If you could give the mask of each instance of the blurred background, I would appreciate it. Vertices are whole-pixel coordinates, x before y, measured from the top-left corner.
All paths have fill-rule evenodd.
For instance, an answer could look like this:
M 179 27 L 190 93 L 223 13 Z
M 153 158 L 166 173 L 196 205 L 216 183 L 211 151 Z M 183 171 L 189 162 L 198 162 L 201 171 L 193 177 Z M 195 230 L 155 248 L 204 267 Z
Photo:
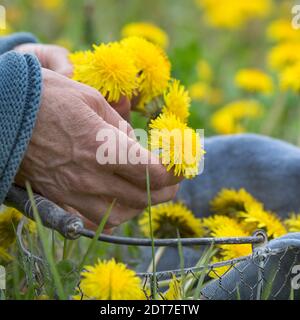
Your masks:
M 291 10 L 294 4 L 292 0 L 256 0 L 250 1 L 224 0 L 49 0 L 6 0 L 0 2 L 6 7 L 8 28 L 5 32 L 28 31 L 34 33 L 43 43 L 55 43 L 66 47 L 71 51 L 90 48 L 91 44 L 119 40 L 122 36 L 122 29 L 130 23 L 147 22 L 154 24 L 168 35 L 168 44 L 165 48 L 172 62 L 172 74 L 188 87 L 192 100 L 190 123 L 194 128 L 204 128 L 206 136 L 244 132 L 254 132 L 274 136 L 300 145 L 300 131 L 298 125 L 300 114 L 298 95 L 300 87 L 299 61 L 300 31 L 293 29 L 291 22 L 293 17 Z M 143 126 L 145 122 L 137 113 L 133 115 L 133 126 Z

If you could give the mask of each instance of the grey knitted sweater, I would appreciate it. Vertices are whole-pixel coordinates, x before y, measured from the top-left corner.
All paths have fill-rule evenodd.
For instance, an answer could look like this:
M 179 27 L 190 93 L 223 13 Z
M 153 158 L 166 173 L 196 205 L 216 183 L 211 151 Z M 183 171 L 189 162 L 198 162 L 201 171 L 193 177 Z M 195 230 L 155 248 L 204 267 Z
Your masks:
M 31 137 L 40 103 L 41 89 L 41 67 L 36 57 L 26 54 L 20 54 L 10 50 L 19 44 L 31 42 L 36 42 L 36 40 L 32 35 L 25 33 L 20 33 L 5 37 L 0 37 L 0 204 L 3 202 L 7 192 L 13 181 L 21 162 Z

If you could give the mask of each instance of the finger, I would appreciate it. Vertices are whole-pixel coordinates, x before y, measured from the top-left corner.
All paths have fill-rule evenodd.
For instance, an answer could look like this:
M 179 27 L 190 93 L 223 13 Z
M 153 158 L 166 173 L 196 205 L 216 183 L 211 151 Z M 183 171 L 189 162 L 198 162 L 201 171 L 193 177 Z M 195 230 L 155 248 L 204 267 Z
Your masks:
M 75 208 L 87 219 L 98 226 L 101 222 L 108 209 L 111 207 L 113 200 L 99 197 L 91 196 L 80 196 L 78 195 L 69 200 L 67 204 Z M 105 226 L 105 230 L 119 226 L 120 224 L 129 220 L 141 213 L 141 210 L 134 209 L 126 207 L 121 205 L 117 201 L 112 208 L 107 222 Z
M 110 172 L 104 173 L 98 173 L 96 169 L 94 173 L 88 172 L 87 176 L 82 175 L 78 176 L 78 182 L 77 191 L 87 195 L 112 197 L 112 196 L 116 198 L 120 204 L 131 208 L 143 210 L 148 204 L 148 196 L 145 188 L 141 188 L 129 182 L 121 177 Z M 151 203 L 155 205 L 156 204 L 169 201 L 175 197 L 179 187 L 176 184 L 175 186 L 165 187 L 159 190 L 152 190 L 151 195 Z M 100 186 L 97 181 L 102 181 Z
M 119 148 L 118 152 L 123 154 L 127 151 L 127 160 L 126 164 L 119 163 L 115 168 L 115 173 L 122 177 L 126 180 L 142 188 L 146 189 L 147 183 L 147 168 L 149 173 L 149 180 L 151 189 L 158 190 L 168 186 L 176 185 L 178 183 L 183 179 L 181 178 L 175 177 L 173 172 L 171 171 L 168 172 L 165 167 L 161 164 L 160 159 L 133 139 L 127 138 L 127 145 L 124 143 L 118 143 Z M 124 150 L 123 150 L 126 146 L 127 150 Z

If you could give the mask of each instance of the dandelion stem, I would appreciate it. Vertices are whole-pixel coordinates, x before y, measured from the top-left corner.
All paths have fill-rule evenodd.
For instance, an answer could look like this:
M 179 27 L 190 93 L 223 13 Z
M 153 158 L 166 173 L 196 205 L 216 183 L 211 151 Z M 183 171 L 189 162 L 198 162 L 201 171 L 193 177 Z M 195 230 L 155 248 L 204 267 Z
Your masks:
M 151 205 L 151 199 L 150 186 L 150 182 L 149 169 L 147 165 L 146 167 L 146 177 L 147 187 L 148 203 L 149 223 L 150 235 L 151 239 L 152 257 L 152 268 L 153 272 L 152 283 L 152 289 L 151 291 L 153 299 L 155 300 L 157 295 L 156 280 L 156 271 L 155 252 L 154 238 L 152 224 Z

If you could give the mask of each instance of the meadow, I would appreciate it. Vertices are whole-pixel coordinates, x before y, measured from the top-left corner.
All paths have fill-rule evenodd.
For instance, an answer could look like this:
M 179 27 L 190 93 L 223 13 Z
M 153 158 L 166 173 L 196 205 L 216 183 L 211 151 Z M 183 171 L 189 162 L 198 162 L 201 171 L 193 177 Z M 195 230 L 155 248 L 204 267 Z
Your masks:
M 291 9 L 294 1 L 284 0 L 221 1 L 207 0 L 41 0 L 3 0 L 7 13 L 7 30 L 1 31 L 0 35 L 21 31 L 32 32 L 42 42 L 64 46 L 75 54 L 71 59 L 75 66 L 75 80 L 85 82 L 79 66 L 85 63 L 82 57 L 76 56 L 76 52 L 91 49 L 92 45 L 120 41 L 128 36 L 143 36 L 164 51 L 171 66 L 171 77 L 181 82 L 177 94 L 182 99 L 183 109 L 188 108 L 185 125 L 192 130 L 204 129 L 205 137 L 251 132 L 282 139 L 300 147 L 299 119 L 300 115 L 299 97 L 300 85 L 300 30 L 293 29 Z M 25 255 L 15 232 L 22 217 L 15 209 L 3 208 L 0 214 L 0 263 L 6 267 L 8 276 L 6 292 L 1 293 L 3 299 L 119 299 L 131 299 L 158 298 L 162 299 L 199 298 L 200 285 L 195 285 L 195 279 L 180 277 L 163 283 L 163 290 L 158 294 L 150 284 L 142 290 L 142 283 L 132 270 L 140 263 L 141 255 L 139 247 L 113 245 L 82 238 L 73 241 L 64 239 L 57 232 L 42 228 L 40 223 L 27 222 L 22 234 L 25 245 L 32 254 L 43 257 L 44 263 L 37 264 Z M 264 229 L 270 240 L 290 232 L 300 231 L 300 215 L 295 215 L 283 221 L 274 213 L 268 212 L 261 203 L 245 190 L 223 190 L 215 199 L 212 205 L 215 216 L 199 220 L 182 204 L 166 204 L 145 211 L 141 217 L 120 226 L 116 233 L 126 237 L 171 238 L 212 236 L 216 237 L 249 236 L 258 228 Z M 251 245 L 224 247 L 208 250 L 200 262 L 204 264 L 229 260 L 251 254 Z M 132 112 L 131 123 L 134 128 L 146 128 L 153 117 L 147 107 L 143 106 Z M 157 94 L 146 92 L 145 105 L 150 104 L 167 89 Z M 112 283 L 103 274 L 107 272 L 115 275 Z M 138 23 L 151 23 L 150 30 Z M 176 91 L 176 85 L 168 90 L 170 99 L 172 90 Z M 163 228 L 165 222 L 174 228 Z M 226 271 L 220 268 L 219 277 Z M 159 250 L 155 256 L 162 255 L 163 251 Z M 185 168 L 178 168 L 185 175 Z M 179 245 L 179 257 L 183 255 Z M 98 233 L 104 228 L 101 223 Z M 151 127 L 160 126 L 153 122 Z M 234 216 L 230 215 L 234 207 Z

